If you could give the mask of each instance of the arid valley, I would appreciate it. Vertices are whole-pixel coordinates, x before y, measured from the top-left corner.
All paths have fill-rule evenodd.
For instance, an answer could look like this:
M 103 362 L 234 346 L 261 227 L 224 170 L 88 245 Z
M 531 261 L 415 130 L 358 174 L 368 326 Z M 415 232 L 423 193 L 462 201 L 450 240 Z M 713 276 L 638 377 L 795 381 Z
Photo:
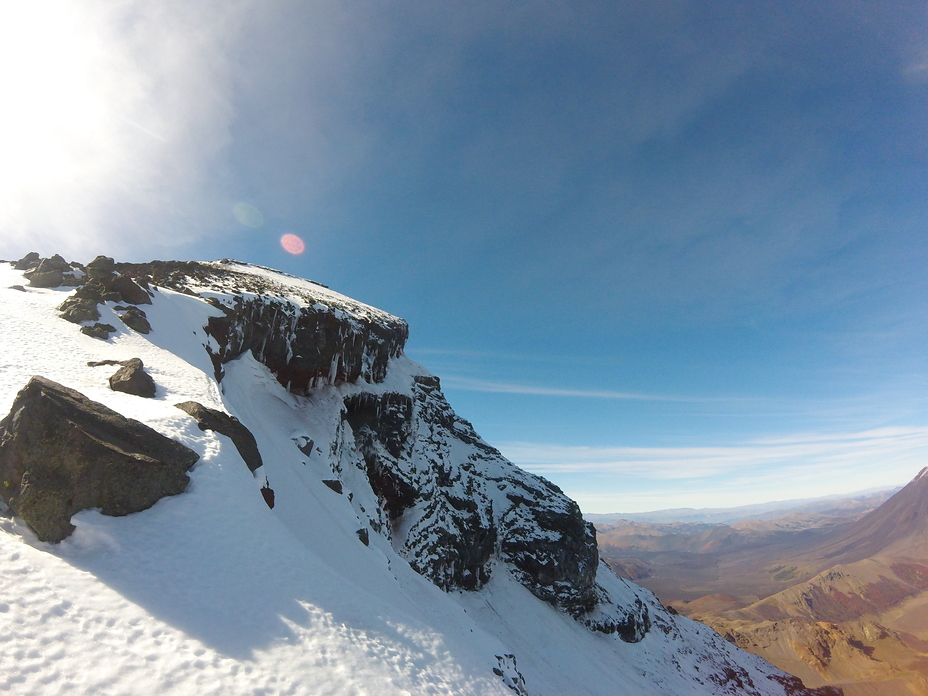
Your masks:
M 653 590 L 662 601 L 680 613 L 708 624 L 729 640 L 801 678 L 807 686 L 839 685 L 847 696 L 891 696 L 928 694 L 928 472 L 927 468 L 898 493 L 891 490 L 767 512 L 762 519 L 722 522 L 617 520 L 597 523 L 601 554 L 619 574 Z

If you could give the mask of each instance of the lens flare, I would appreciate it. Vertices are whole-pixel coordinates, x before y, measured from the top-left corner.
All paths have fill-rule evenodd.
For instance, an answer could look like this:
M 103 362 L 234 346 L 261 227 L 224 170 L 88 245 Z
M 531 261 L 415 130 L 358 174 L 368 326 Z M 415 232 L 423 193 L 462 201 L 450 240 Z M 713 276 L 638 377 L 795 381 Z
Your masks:
M 232 206 L 233 214 L 239 223 L 247 227 L 254 228 L 260 228 L 264 222 L 263 214 L 254 206 L 245 202 L 239 202 Z
M 305 242 L 297 235 L 288 233 L 282 236 L 280 240 L 281 245 L 285 251 L 291 254 L 296 255 L 302 254 L 305 250 Z

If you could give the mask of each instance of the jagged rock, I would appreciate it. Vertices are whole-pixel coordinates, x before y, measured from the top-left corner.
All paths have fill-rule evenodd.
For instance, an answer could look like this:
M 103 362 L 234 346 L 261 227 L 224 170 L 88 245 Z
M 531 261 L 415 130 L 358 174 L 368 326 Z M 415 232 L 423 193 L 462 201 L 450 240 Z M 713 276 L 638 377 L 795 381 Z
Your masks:
M 11 289 L 17 290 L 22 292 L 26 292 L 26 290 L 23 286 L 19 284 L 17 284 L 10 286 L 10 288 Z
M 97 279 L 110 278 L 115 271 L 115 263 L 113 258 L 100 255 L 85 266 L 85 272 L 92 278 Z
M 41 541 L 59 542 L 75 530 L 70 521 L 72 515 L 86 508 L 100 508 L 104 515 L 120 516 L 147 509 L 164 496 L 180 494 L 190 481 L 186 473 L 199 458 L 196 453 L 139 422 L 125 417 L 69 388 L 37 375 L 18 394 L 9 415 L 0 422 L 0 496 L 9 507 L 34 530 Z
M 135 306 L 131 306 L 122 313 L 118 315 L 125 325 L 138 332 L 144 334 L 148 334 L 151 330 L 151 326 L 144 312 Z
M 108 339 L 110 334 L 115 332 L 116 328 L 109 324 L 96 323 L 92 326 L 81 326 L 81 333 L 96 338 L 104 340 Z
M 36 252 L 30 252 L 19 260 L 13 266 L 15 270 L 27 270 L 38 266 L 41 260 L 40 255 Z
M 151 299 L 147 292 L 139 285 L 129 277 L 125 275 L 120 275 L 105 283 L 106 287 L 113 292 L 118 293 L 122 302 L 135 305 L 140 304 L 151 304 Z
M 64 273 L 63 278 L 62 285 L 71 287 L 75 287 L 83 284 L 85 278 L 76 276 L 71 273 Z
M 526 481 L 510 482 L 514 490 L 505 495 L 514 504 L 503 520 L 501 551 L 516 569 L 516 577 L 538 597 L 550 603 L 560 606 L 575 616 L 588 612 L 597 604 L 595 577 L 599 559 L 594 527 L 584 521 L 578 506 L 552 484 L 538 477 L 536 487 Z
M 95 321 L 100 318 L 100 314 L 97 308 L 97 301 L 90 299 L 73 296 L 68 298 L 59 305 L 60 315 L 65 320 L 78 324 L 87 321 Z
M 370 541 L 369 538 L 369 532 L 367 528 L 361 528 L 356 531 L 360 541 L 366 546 L 369 546 Z
M 29 276 L 29 284 L 34 287 L 43 288 L 49 288 L 58 287 L 63 284 L 64 276 L 60 270 L 50 270 L 48 271 L 37 271 Z
M 343 490 L 342 481 L 335 479 L 323 479 L 322 483 L 338 494 L 342 494 Z
M 154 397 L 157 388 L 151 376 L 145 372 L 142 360 L 138 358 L 133 358 L 121 363 L 122 367 L 108 379 L 111 390 L 148 398 Z
M 235 417 L 221 411 L 209 408 L 193 401 L 178 403 L 176 407 L 191 415 L 197 421 L 198 427 L 202 430 L 214 430 L 230 438 L 251 472 L 264 465 L 254 437 L 250 430 Z

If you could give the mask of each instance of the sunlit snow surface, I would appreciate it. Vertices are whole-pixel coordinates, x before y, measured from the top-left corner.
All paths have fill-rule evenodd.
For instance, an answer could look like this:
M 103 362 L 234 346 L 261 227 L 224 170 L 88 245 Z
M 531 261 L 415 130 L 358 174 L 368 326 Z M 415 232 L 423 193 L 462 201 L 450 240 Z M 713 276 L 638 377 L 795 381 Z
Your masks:
M 6 415 L 18 391 L 34 373 L 58 381 L 189 446 L 201 455 L 186 493 L 160 501 L 150 510 L 115 519 L 91 510 L 74 515 L 75 533 L 57 546 L 39 542 L 25 525 L 7 516 L 0 520 L 0 690 L 17 694 L 513 694 L 493 671 L 500 655 L 515 654 L 529 694 L 717 694 L 718 686 L 701 678 L 719 661 L 734 660 L 751 672 L 760 693 L 783 693 L 762 675 L 775 672 L 759 659 L 737 651 L 709 630 L 682 618 L 666 616 L 649 594 L 603 571 L 598 580 L 616 601 L 638 595 L 649 598 L 656 627 L 635 645 L 594 632 L 532 595 L 503 571 L 479 592 L 444 593 L 413 571 L 382 536 L 372 533 L 370 547 L 359 542 L 360 511 L 377 505 L 359 470 L 342 472 L 347 495 L 338 495 L 321 482 L 333 476 L 329 449 L 339 421 L 343 394 L 361 387 L 323 388 L 306 397 L 290 395 L 249 353 L 227 365 L 221 390 L 214 379 L 202 327 L 217 310 L 199 298 L 161 289 L 145 310 L 154 329 L 147 337 L 128 330 L 108 307 L 101 307 L 102 320 L 120 329 L 108 342 L 86 337 L 54 311 L 70 290 L 9 289 L 24 280 L 4 263 L 0 267 L 0 416 Z M 265 464 L 253 477 L 227 437 L 199 430 L 193 420 L 173 405 L 191 399 L 238 416 L 256 436 Z M 112 392 L 106 382 L 114 367 L 87 367 L 87 361 L 140 357 L 159 387 L 154 400 Z M 370 390 L 407 390 L 419 366 L 402 357 L 392 363 L 386 384 L 362 386 Z M 270 511 L 258 491 L 265 476 L 273 483 L 278 504 Z M 311 438 L 319 446 L 308 456 L 294 446 L 294 438 Z M 342 297 L 313 285 L 312 291 Z

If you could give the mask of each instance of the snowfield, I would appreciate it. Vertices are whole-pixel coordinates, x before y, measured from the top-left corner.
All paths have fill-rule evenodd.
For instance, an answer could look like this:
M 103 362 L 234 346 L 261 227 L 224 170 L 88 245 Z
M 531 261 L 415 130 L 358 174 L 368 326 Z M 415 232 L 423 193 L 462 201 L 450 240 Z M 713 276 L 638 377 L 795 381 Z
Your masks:
M 0 520 L 0 692 L 19 694 L 242 694 L 385 695 L 462 694 L 511 696 L 523 687 L 532 696 L 755 693 L 784 694 L 783 686 L 767 677 L 782 675 L 760 659 L 739 651 L 703 625 L 665 613 L 651 594 L 600 568 L 599 582 L 616 602 L 645 598 L 654 625 L 637 644 L 593 631 L 532 594 L 500 567 L 482 590 L 444 592 L 413 570 L 384 536 L 370 531 L 370 545 L 362 544 L 357 530 L 368 527 L 379 504 L 360 468 L 336 466 L 345 396 L 357 392 L 411 391 L 412 376 L 429 374 L 403 356 L 392 360 L 384 383 L 324 386 L 303 397 L 290 393 L 249 352 L 227 364 L 221 385 L 216 382 L 203 326 L 221 311 L 200 298 L 160 288 L 145 311 L 154 330 L 145 336 L 126 328 L 107 303 L 100 320 L 118 328 L 106 342 L 80 334 L 78 327 L 59 318 L 56 309 L 72 288 L 11 290 L 12 284 L 26 285 L 20 272 L 0 263 L 0 418 L 33 374 L 55 380 L 190 447 L 200 455 L 186 493 L 161 500 L 151 509 L 123 517 L 108 517 L 90 509 L 73 516 L 74 534 L 59 544 L 41 543 L 24 523 L 7 513 Z M 237 416 L 255 435 L 265 465 L 252 475 L 228 437 L 199 429 L 194 420 L 173 405 L 190 399 Z M 159 387 L 152 400 L 111 391 L 106 383 L 113 367 L 88 367 L 88 361 L 141 359 Z M 251 273 L 285 284 L 297 282 L 299 291 L 341 298 L 336 292 L 252 266 Z M 734 663 L 752 677 L 750 688 L 712 678 Z M 269 510 L 258 490 L 267 479 L 276 494 L 275 508 Z M 345 494 L 338 494 L 322 482 L 339 472 Z M 344 298 L 353 311 L 367 306 Z M 308 454 L 294 445 L 314 442 Z

